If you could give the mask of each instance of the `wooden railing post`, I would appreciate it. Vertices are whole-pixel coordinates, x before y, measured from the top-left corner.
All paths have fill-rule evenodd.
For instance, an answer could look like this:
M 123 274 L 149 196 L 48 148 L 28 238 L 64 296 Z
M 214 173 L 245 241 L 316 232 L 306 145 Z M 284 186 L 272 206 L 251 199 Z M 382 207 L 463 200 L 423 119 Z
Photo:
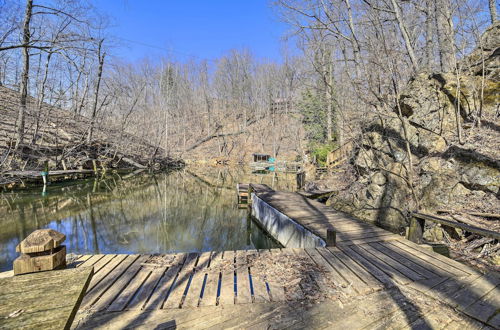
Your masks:
M 332 229 L 327 229 L 326 245 L 329 246 L 336 246 L 336 231 Z
M 410 223 L 408 235 L 408 239 L 413 242 L 418 244 L 422 244 L 423 242 L 423 234 L 424 230 L 425 220 L 423 219 L 418 218 L 413 215 L 412 216 Z

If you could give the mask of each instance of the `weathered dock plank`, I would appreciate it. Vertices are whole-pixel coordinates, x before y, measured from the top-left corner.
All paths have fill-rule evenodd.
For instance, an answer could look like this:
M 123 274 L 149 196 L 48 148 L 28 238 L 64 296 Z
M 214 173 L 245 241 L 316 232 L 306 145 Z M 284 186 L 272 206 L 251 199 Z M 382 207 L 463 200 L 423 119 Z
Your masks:
M 143 280 L 139 282 L 132 281 L 140 271 L 142 267 L 142 263 L 148 260 L 151 257 L 148 255 L 141 255 L 134 260 L 126 270 L 113 284 L 104 294 L 100 296 L 97 302 L 95 302 L 92 308 L 98 310 L 108 309 L 111 311 L 119 311 L 123 309 L 141 284 Z
M 210 258 L 211 252 L 203 252 L 200 256 L 196 266 L 195 271 L 192 276 L 190 285 L 183 302 L 181 307 L 197 307 L 199 303 L 204 282 L 205 278 L 206 270 L 208 266 Z
M 205 282 L 205 286 L 202 298 L 200 302 L 200 306 L 215 306 L 217 302 L 218 294 L 218 290 L 220 279 L 220 268 L 219 268 L 222 258 L 222 252 L 212 252 L 210 259 L 210 263 L 209 267 L 207 271 L 207 278 Z
M 330 263 L 348 283 L 348 284 L 353 286 L 354 290 L 359 293 L 365 293 L 369 292 L 373 289 L 363 281 L 353 272 L 337 258 L 326 249 L 324 248 L 318 248 L 320 255 Z
M 152 271 L 147 269 L 141 269 L 135 273 L 133 278 L 127 286 L 120 292 L 116 296 L 116 297 L 106 310 L 110 311 L 121 311 L 127 307 L 131 300 L 139 289 L 149 277 L 152 273 Z
M 83 308 L 89 308 L 107 292 L 121 277 L 140 255 L 119 255 L 114 259 L 116 263 L 110 263 L 108 265 L 101 269 L 101 272 L 96 274 L 97 281 L 92 280 L 82 303 Z
M 150 270 L 150 274 L 145 281 L 142 286 L 139 290 L 134 296 L 129 304 L 128 303 L 127 309 L 131 310 L 138 309 L 142 309 L 145 305 L 153 293 L 154 289 L 156 288 L 160 281 L 160 280 L 167 270 L 169 268 L 165 266 L 163 267 L 145 267 L 144 271 Z
M 236 303 L 240 304 L 251 303 L 252 301 L 251 290 L 248 271 L 249 267 L 246 256 L 246 251 L 239 250 L 235 252 L 235 256 L 236 280 Z
M 171 286 L 167 299 L 164 303 L 162 308 L 178 308 L 181 306 L 182 300 L 188 285 L 195 266 L 198 258 L 198 253 L 189 253 L 184 264 L 178 273 L 174 281 Z
M 71 269 L 36 273 L 0 279 L 0 329 L 69 329 L 92 277 L 93 273 L 92 268 L 75 268 Z
M 168 270 L 164 273 L 155 287 L 153 292 L 149 295 L 149 299 L 143 307 L 145 309 L 154 309 L 161 308 L 166 300 L 170 293 L 171 288 L 176 278 L 179 271 L 186 260 L 187 254 L 184 253 L 173 256 L 174 260 L 168 267 Z
M 499 326 L 488 321 L 496 313 L 500 304 L 500 288 L 498 285 L 488 293 L 469 306 L 462 310 L 465 314 L 470 315 L 479 320 L 490 323 L 491 326 L 494 327 Z
M 234 261 L 235 255 L 234 251 L 225 251 L 222 258 L 224 266 L 221 273 L 221 281 L 219 293 L 219 299 L 218 304 L 223 306 L 232 305 L 235 303 L 234 278 L 235 278 L 234 271 Z
M 285 290 L 283 283 L 281 283 L 274 278 L 273 279 L 272 277 L 268 279 L 268 284 L 270 292 L 269 292 L 271 300 L 271 301 L 275 302 L 279 302 L 286 301 L 286 297 Z M 282 250 L 280 249 L 271 249 L 270 251 L 273 256 L 283 257 L 282 256 Z
M 475 272 L 467 267 L 463 268 L 462 265 L 457 262 L 455 262 L 451 259 L 445 257 L 441 258 L 439 254 L 430 252 L 424 249 L 422 250 L 417 246 L 412 246 L 404 243 L 408 242 L 398 241 L 388 243 L 404 251 L 408 252 L 408 256 L 416 261 L 423 260 L 419 262 L 425 261 L 427 265 L 428 264 L 433 265 L 448 273 L 453 276 L 466 276 L 470 275 Z
M 265 302 L 269 302 L 270 300 L 265 280 L 262 274 L 257 273 L 250 268 L 251 278 L 251 286 L 253 290 L 253 301 L 259 303 Z M 255 256 L 255 258 L 259 258 L 259 252 L 256 250 L 249 250 L 247 255 Z

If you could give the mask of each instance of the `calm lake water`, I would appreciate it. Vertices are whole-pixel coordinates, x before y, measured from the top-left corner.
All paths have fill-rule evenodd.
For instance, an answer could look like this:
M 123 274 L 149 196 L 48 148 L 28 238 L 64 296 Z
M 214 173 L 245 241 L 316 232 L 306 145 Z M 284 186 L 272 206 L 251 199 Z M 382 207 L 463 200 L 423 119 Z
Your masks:
M 52 228 L 66 234 L 67 253 L 84 254 L 111 253 L 158 253 L 265 248 L 278 247 L 277 243 L 249 218 L 247 210 L 237 208 L 236 182 L 265 183 L 282 190 L 293 190 L 295 178 L 293 174 L 276 173 L 254 174 L 243 168 L 236 169 L 209 167 L 205 168 L 190 168 L 169 173 L 153 174 L 129 174 L 125 175 L 111 174 L 104 178 L 76 181 L 49 185 L 46 194 L 42 194 L 42 187 L 0 194 L 0 271 L 12 269 L 12 262 L 19 254 L 14 250 L 18 243 L 36 228 Z

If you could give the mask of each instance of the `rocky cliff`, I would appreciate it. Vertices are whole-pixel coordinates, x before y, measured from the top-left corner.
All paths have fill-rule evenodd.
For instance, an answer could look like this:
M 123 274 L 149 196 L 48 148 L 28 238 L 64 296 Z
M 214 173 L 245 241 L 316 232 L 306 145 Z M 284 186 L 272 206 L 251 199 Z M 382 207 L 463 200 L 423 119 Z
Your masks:
M 399 97 L 399 103 L 392 115 L 371 124 L 359 139 L 358 146 L 350 161 L 357 173 L 356 179 L 350 187 L 328 201 L 334 207 L 397 232 L 403 232 L 409 221 L 409 212 L 417 209 L 435 212 L 440 209 L 465 210 L 500 213 L 500 108 L 500 23 L 488 28 L 481 39 L 481 45 L 469 56 L 460 62 L 461 73 L 421 73 L 416 75 Z M 413 167 L 411 175 L 412 185 L 408 182 L 409 164 L 406 149 L 406 141 L 409 142 Z M 407 128 L 407 140 L 403 130 L 403 121 Z M 402 117 L 397 116 L 400 110 Z

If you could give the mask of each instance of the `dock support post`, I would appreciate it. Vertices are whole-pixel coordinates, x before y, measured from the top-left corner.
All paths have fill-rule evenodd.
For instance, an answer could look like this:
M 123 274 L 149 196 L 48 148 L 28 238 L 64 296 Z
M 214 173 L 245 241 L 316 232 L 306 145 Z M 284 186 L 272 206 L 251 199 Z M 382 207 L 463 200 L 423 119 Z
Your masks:
M 326 245 L 329 246 L 336 246 L 336 231 L 332 229 L 327 229 L 327 234 Z
M 423 240 L 422 239 L 424 230 L 425 220 L 412 216 L 408 233 L 408 239 L 413 242 L 418 244 L 422 244 Z
M 252 195 L 253 189 L 252 184 L 249 184 L 248 186 L 248 190 L 247 203 L 249 207 L 251 206 L 252 202 L 251 193 Z
M 44 169 L 41 173 L 41 174 L 43 181 L 44 187 L 46 186 L 48 182 L 48 178 L 49 170 L 48 161 L 45 161 L 44 165 Z

